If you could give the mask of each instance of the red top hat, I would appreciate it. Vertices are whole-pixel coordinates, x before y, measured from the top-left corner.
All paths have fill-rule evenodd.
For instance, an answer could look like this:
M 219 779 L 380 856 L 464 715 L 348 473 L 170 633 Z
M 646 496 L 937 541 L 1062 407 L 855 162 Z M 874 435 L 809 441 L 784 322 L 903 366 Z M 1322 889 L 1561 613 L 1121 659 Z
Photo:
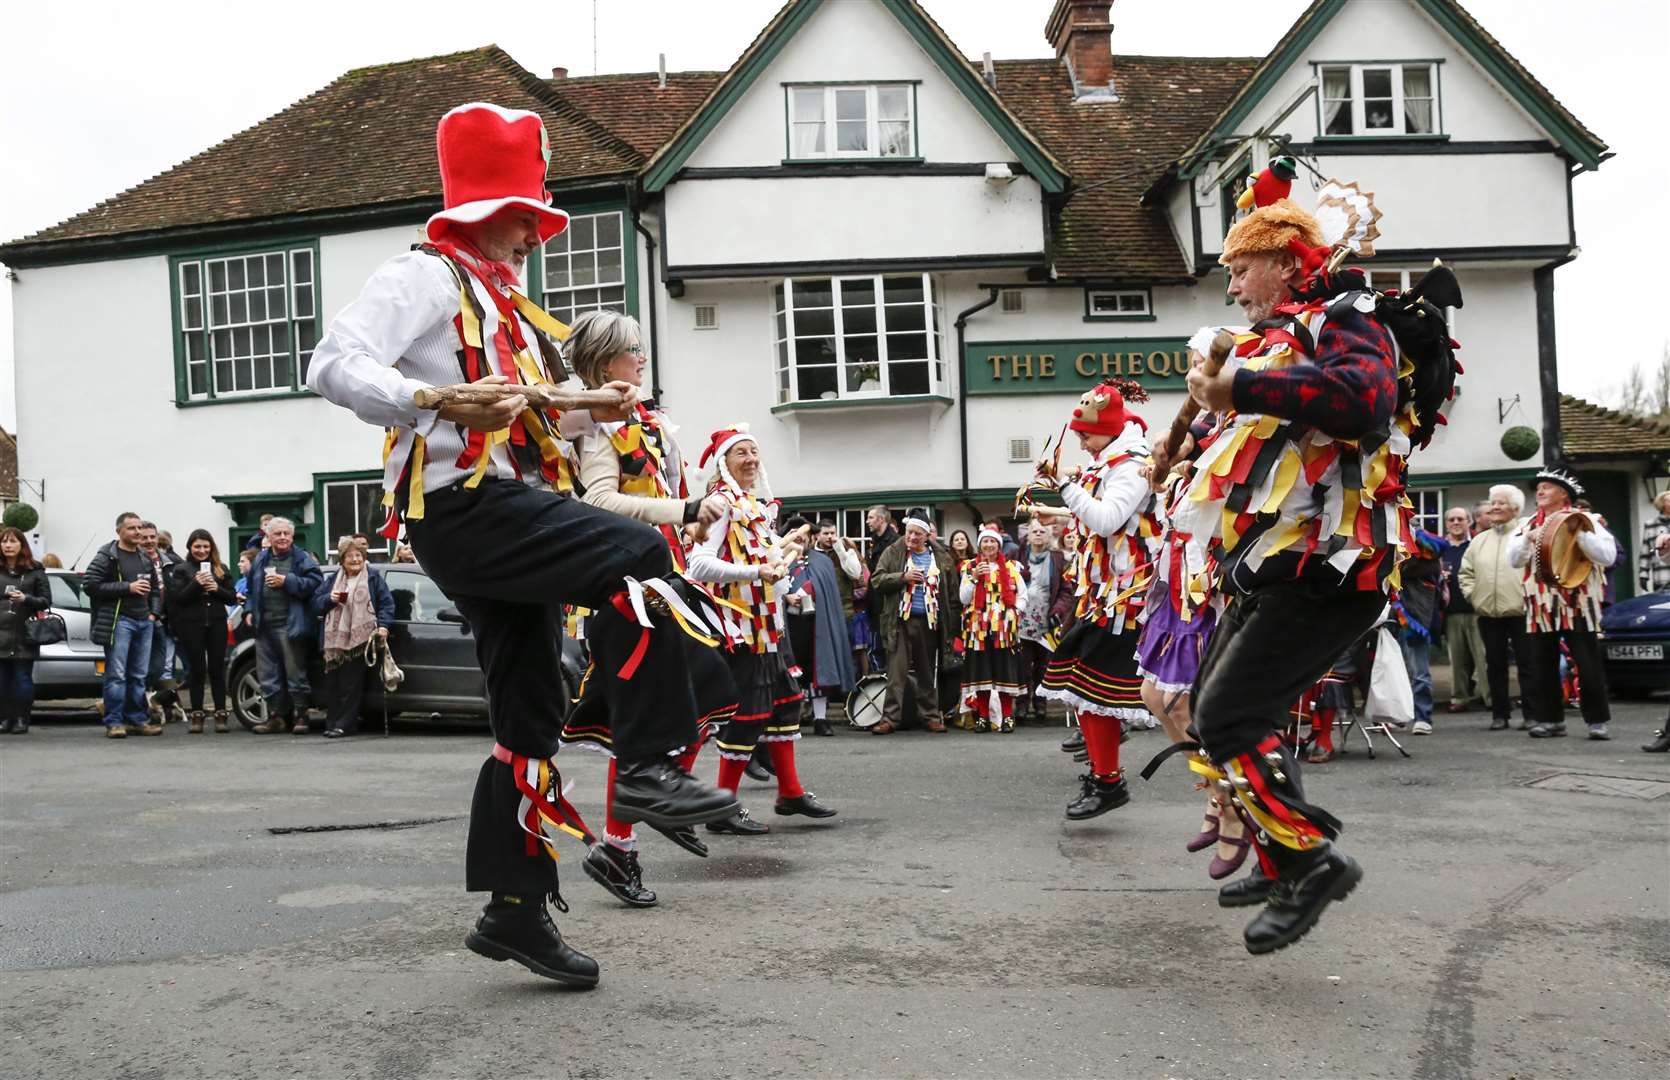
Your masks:
M 437 128 L 437 151 L 443 186 L 445 208 L 428 220 L 426 233 L 431 241 L 439 241 L 451 223 L 478 224 L 507 207 L 523 207 L 537 214 L 542 243 L 566 229 L 569 214 L 550 205 L 551 196 L 544 186 L 551 153 L 544 124 L 536 113 L 478 102 L 457 106 L 442 117 Z

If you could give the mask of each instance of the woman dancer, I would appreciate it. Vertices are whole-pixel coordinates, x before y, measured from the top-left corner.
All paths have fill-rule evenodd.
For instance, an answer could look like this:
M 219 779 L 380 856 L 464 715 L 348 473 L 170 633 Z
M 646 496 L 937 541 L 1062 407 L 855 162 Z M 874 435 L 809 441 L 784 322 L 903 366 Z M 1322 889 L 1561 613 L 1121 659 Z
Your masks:
M 1027 588 L 1018 564 L 1004 556 L 1001 535 L 992 529 L 980 530 L 977 558 L 963 563 L 959 597 L 964 608 L 963 628 L 964 658 L 962 690 L 966 707 L 975 715 L 974 731 L 1014 732 L 1014 701 L 1026 691 L 1019 676 L 1018 638 L 1020 611 Z M 990 698 L 998 697 L 1000 716 L 992 719 Z
M 1058 645 L 1043 681 L 1043 693 L 1077 710 L 1092 771 L 1082 777 L 1082 793 L 1065 809 L 1068 820 L 1092 819 L 1129 802 L 1129 790 L 1118 762 L 1123 721 L 1147 718 L 1136 661 L 1137 623 L 1152 572 L 1149 544 L 1158 534 L 1147 474 L 1146 422 L 1126 408 L 1126 402 L 1146 401 L 1146 392 L 1132 380 L 1099 385 L 1082 397 L 1069 425 L 1093 460 L 1078 478 L 1059 482 L 1063 502 L 1076 519 L 1079 538 L 1076 621 Z
M 721 499 L 690 496 L 684 473 L 684 459 L 668 415 L 652 401 L 642 401 L 628 420 L 595 422 L 570 416 L 562 430 L 575 446 L 579 461 L 579 488 L 585 503 L 656 527 L 665 538 L 676 569 L 685 566 L 680 527 L 713 522 L 722 510 Z M 613 792 L 617 773 L 610 719 L 595 664 L 589 668 L 560 738 L 564 743 L 604 752 L 610 759 L 603 837 L 591 849 L 582 867 L 590 878 L 631 907 L 655 905 L 658 896 L 643 885 L 634 828 L 615 817 Z M 629 316 L 605 310 L 583 314 L 573 323 L 567 343 L 567 362 L 588 389 L 618 381 L 641 387 L 648 364 L 637 322 Z M 688 667 L 699 720 L 697 740 L 680 751 L 678 766 L 689 773 L 712 727 L 735 711 L 736 691 L 720 652 L 686 636 Z M 709 851 L 691 828 L 660 830 L 681 847 L 704 858 Z M 704 599 L 692 588 L 685 597 L 700 604 Z
M 722 617 L 728 648 L 726 656 L 738 693 L 736 710 L 717 737 L 721 757 L 718 786 L 734 794 L 756 743 L 765 742 L 778 785 L 775 814 L 826 818 L 836 814 L 802 787 L 796 768 L 794 744 L 800 737 L 800 707 L 803 695 L 785 658 L 780 584 L 804 540 L 784 546 L 773 530 L 776 508 L 769 495 L 758 444 L 742 424 L 715 432 L 699 463 L 704 466 L 713 459 L 715 472 L 708 493 L 723 500 L 724 508 L 707 533 L 689 552 L 688 577 L 721 585 Z M 739 835 L 763 835 L 770 827 L 752 820 L 744 808 L 728 819 L 707 823 L 709 831 Z

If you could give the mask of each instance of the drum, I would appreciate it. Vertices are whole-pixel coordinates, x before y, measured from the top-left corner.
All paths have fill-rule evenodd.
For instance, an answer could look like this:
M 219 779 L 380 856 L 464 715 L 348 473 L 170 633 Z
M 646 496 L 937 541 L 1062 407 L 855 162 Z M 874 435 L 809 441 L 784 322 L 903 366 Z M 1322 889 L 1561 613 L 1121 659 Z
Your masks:
M 846 707 L 849 722 L 851 726 L 862 729 L 868 729 L 881 721 L 889 682 L 885 674 L 875 673 L 863 677 L 848 696 Z
M 1538 544 L 1533 554 L 1535 577 L 1544 584 L 1568 590 L 1580 586 L 1592 573 L 1593 565 L 1578 544 L 1578 535 L 1583 532 L 1593 532 L 1594 526 L 1588 515 L 1578 510 L 1569 509 L 1550 514 L 1542 527 Z

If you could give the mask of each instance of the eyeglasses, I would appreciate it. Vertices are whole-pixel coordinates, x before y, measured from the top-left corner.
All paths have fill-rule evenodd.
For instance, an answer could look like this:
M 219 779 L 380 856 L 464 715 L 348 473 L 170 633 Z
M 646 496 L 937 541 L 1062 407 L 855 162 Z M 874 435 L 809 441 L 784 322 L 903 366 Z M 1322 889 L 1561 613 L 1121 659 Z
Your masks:
M 625 350 L 629 354 L 642 357 L 646 354 L 642 345 L 632 345 Z

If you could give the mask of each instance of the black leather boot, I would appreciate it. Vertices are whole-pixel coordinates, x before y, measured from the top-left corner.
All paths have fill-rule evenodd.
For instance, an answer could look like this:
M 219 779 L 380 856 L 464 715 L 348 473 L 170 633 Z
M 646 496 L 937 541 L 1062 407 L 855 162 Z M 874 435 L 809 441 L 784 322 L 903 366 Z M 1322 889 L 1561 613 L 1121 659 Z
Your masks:
M 837 811 L 819 802 L 813 793 L 807 791 L 794 798 L 778 798 L 774 807 L 775 814 L 782 816 L 802 815 L 813 818 L 828 818 L 836 815 Z
M 1276 860 L 1279 874 L 1265 908 L 1249 923 L 1244 932 L 1245 946 L 1251 954 L 1265 954 L 1285 947 L 1302 937 L 1318 920 L 1331 902 L 1345 898 L 1357 885 L 1364 874 L 1356 861 L 1329 843 L 1313 852 L 1299 852 L 1286 848 L 1272 848 L 1271 855 Z
M 1663 753 L 1670 752 L 1670 721 L 1667 721 L 1665 727 L 1655 731 L 1653 741 L 1641 746 L 1642 751 L 1652 753 Z
M 735 813 L 724 819 L 708 822 L 706 827 L 709 832 L 745 836 L 763 835 L 770 832 L 770 826 L 753 820 L 746 809 L 740 808 Z
M 706 858 L 709 854 L 709 849 L 690 827 L 664 828 L 652 825 L 651 827 L 685 850 L 700 857 Z
M 615 816 L 624 823 L 643 822 L 654 827 L 691 826 L 730 817 L 740 809 L 740 803 L 729 791 L 707 786 L 685 773 L 669 760 L 658 759 L 647 762 L 620 765 L 614 787 Z
M 1122 775 L 1114 780 L 1101 779 L 1085 773 L 1081 778 L 1083 784 L 1081 795 L 1066 807 L 1065 817 L 1069 820 L 1080 821 L 1096 817 L 1126 804 L 1130 798 L 1129 789 Z
M 604 841 L 593 846 L 582 864 L 586 874 L 618 899 L 632 907 L 650 907 L 657 903 L 657 894 L 643 886 L 640 866 L 636 851 L 622 851 Z
M 519 896 L 495 893 L 472 931 L 466 936 L 466 947 L 494 961 L 514 960 L 535 973 L 565 984 L 588 988 L 597 985 L 600 969 L 595 960 L 566 944 L 551 919 L 544 896 Z
M 1067 739 L 1063 740 L 1060 747 L 1063 752 L 1075 754 L 1084 750 L 1085 744 L 1082 729 L 1075 728 Z
M 1268 898 L 1275 884 L 1275 879 L 1266 876 L 1260 863 L 1255 860 L 1252 873 L 1246 877 L 1234 881 L 1220 888 L 1218 895 L 1219 906 L 1227 908 L 1250 906 L 1264 903 Z

